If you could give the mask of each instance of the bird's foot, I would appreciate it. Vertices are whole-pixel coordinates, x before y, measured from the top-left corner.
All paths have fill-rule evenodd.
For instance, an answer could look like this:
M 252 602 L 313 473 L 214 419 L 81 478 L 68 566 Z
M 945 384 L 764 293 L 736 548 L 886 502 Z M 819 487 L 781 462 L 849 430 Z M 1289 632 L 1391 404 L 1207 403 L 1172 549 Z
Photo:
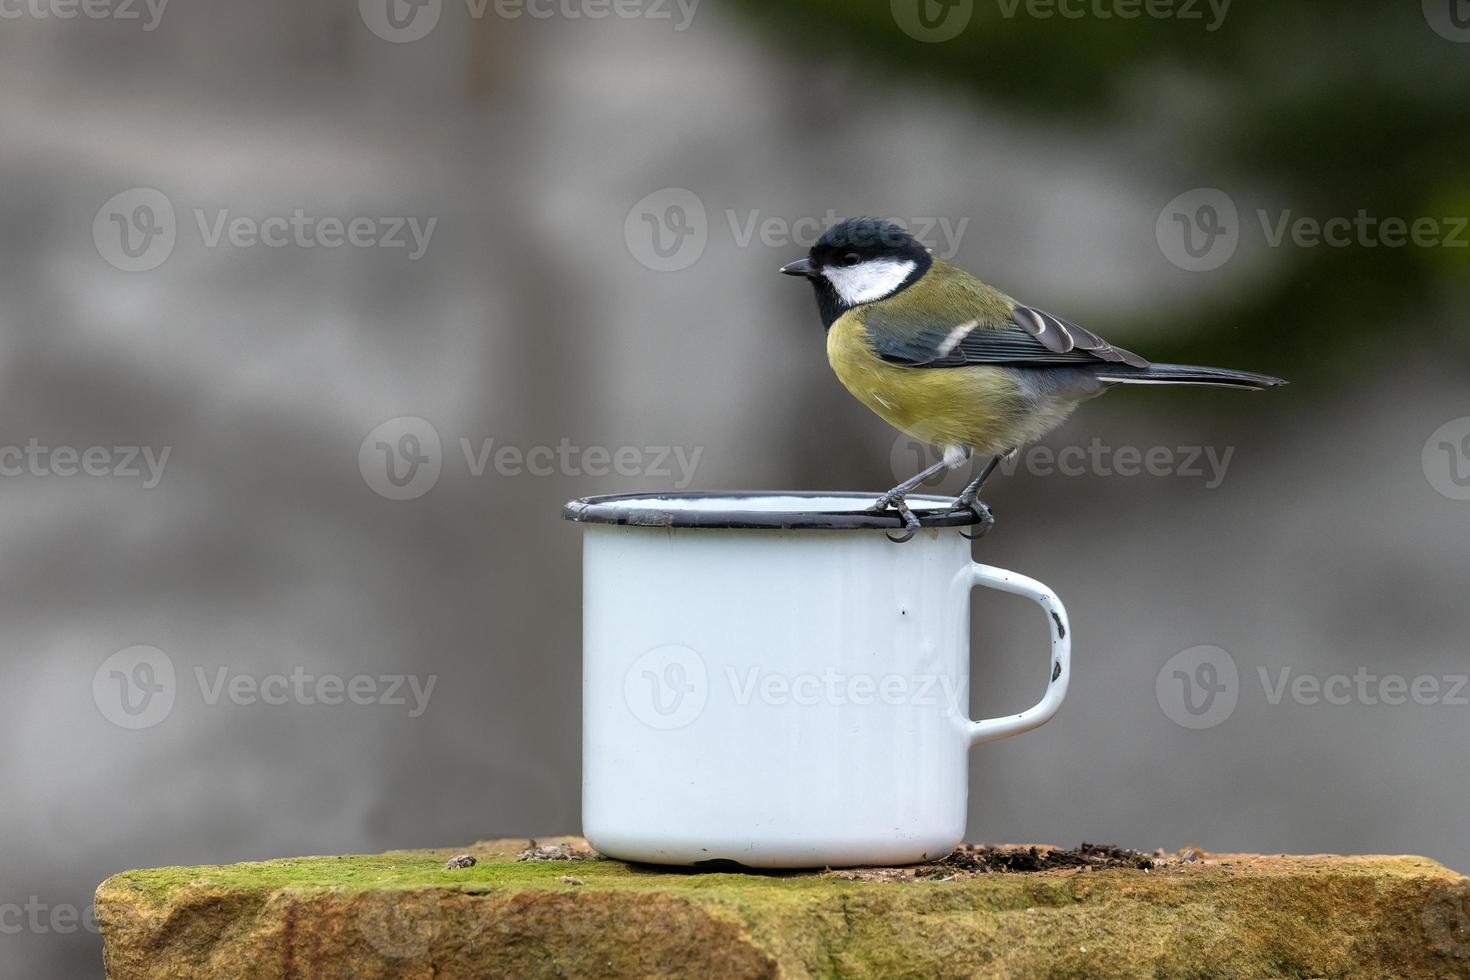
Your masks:
M 893 509 L 904 523 L 905 527 L 900 537 L 885 533 L 889 540 L 895 543 L 904 543 L 912 539 L 920 528 L 919 520 L 907 504 L 902 494 L 895 494 L 891 491 L 882 495 L 870 506 L 869 510 L 881 513 Z
M 986 504 L 976 499 L 967 499 L 962 496 L 954 502 L 955 509 L 968 509 L 974 513 L 978 520 L 973 533 L 960 532 L 964 538 L 971 540 L 983 537 L 989 532 L 995 522 L 992 512 Z

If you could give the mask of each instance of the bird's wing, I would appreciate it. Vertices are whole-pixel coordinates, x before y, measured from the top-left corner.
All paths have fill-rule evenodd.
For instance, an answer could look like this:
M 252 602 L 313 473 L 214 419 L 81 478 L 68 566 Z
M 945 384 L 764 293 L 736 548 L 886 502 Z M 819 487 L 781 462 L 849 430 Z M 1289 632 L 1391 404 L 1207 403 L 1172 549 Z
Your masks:
M 883 309 L 880 303 L 866 309 L 864 319 L 869 345 L 882 360 L 904 366 L 937 368 L 989 364 L 1038 367 L 1108 363 L 1121 363 L 1146 368 L 1149 362 L 1136 354 L 1114 346 L 1085 328 L 1034 308 L 1016 304 L 1000 322 L 985 322 L 982 317 L 965 319 L 958 313 L 950 313 L 953 322 L 916 315 L 916 311 L 901 309 Z

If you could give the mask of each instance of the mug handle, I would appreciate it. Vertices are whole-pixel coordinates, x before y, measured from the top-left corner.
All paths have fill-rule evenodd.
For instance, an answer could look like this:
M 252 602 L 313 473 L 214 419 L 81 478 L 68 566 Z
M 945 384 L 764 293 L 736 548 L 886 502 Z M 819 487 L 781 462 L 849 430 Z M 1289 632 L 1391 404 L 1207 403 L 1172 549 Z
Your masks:
M 1019 714 L 970 722 L 969 741 L 971 746 L 1031 730 L 1051 719 L 1064 701 L 1070 677 L 1070 631 L 1066 610 L 1056 593 L 1039 581 L 1011 571 L 978 563 L 971 563 L 971 587 L 981 586 L 1031 598 L 1047 613 L 1050 638 L 1049 681 L 1045 694 L 1037 704 Z

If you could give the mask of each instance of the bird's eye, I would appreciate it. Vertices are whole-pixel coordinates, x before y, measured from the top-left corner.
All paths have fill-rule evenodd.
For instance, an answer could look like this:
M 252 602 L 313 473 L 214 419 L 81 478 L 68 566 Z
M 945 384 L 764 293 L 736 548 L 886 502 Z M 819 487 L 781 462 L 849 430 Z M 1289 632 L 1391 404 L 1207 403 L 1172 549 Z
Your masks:
M 849 252 L 844 255 L 841 260 L 841 264 L 845 267 L 851 267 L 860 263 L 861 258 L 857 253 Z

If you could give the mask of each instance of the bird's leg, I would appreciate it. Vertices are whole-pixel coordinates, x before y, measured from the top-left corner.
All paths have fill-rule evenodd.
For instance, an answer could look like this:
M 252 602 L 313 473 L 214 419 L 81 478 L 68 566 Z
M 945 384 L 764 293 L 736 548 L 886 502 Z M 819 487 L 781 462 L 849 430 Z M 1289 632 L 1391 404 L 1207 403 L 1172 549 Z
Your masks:
M 901 501 L 911 492 L 927 480 L 948 468 L 950 464 L 943 460 L 940 461 L 902 482 L 886 492 L 869 508 L 876 511 L 882 511 Z
M 920 526 L 919 520 L 904 501 L 908 494 L 932 477 L 950 468 L 969 456 L 969 450 L 965 449 L 963 455 L 957 456 L 947 452 L 941 460 L 892 488 L 879 497 L 869 509 L 880 512 L 893 508 L 904 522 L 906 530 L 901 537 L 895 538 L 889 534 L 890 540 L 900 544 L 913 538 Z
M 978 500 L 979 491 L 987 479 L 993 472 L 1001 460 L 1015 452 L 1014 448 L 993 456 L 979 476 L 967 486 L 955 500 L 955 508 L 965 507 L 973 511 L 979 519 L 977 530 L 972 534 L 960 533 L 965 537 L 972 540 L 985 535 L 995 522 L 988 506 Z

